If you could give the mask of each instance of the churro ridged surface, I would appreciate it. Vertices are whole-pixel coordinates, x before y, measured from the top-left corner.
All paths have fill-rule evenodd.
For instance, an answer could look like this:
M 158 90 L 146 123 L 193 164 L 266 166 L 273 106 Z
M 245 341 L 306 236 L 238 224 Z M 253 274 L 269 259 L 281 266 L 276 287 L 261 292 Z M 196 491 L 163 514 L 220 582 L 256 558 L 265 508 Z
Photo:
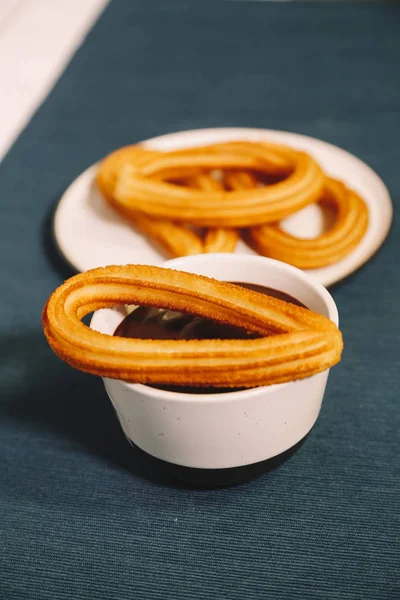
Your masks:
M 201 276 L 163 268 L 138 265 L 126 265 L 95 269 L 69 279 L 52 294 L 43 311 L 44 331 L 50 345 L 59 357 L 76 368 L 94 374 L 132 382 L 223 387 L 251 387 L 285 382 L 305 378 L 331 367 L 341 359 L 342 337 L 337 327 L 328 319 L 307 309 L 230 284 Z M 92 330 L 82 323 L 81 319 L 90 312 L 119 304 L 148 305 L 195 314 L 257 333 L 262 337 L 245 340 L 147 340 L 129 339 L 106 335 Z
M 259 254 L 278 259 L 303 269 L 314 269 L 333 264 L 346 256 L 356 248 L 367 231 L 369 219 L 367 206 L 360 196 L 340 181 L 331 179 L 310 155 L 286 146 L 263 142 L 234 141 L 167 152 L 154 151 L 139 145 L 122 148 L 108 155 L 100 165 L 97 176 L 97 183 L 107 202 L 140 232 L 155 243 L 167 256 L 174 257 L 213 252 L 233 252 L 240 237 Z M 336 217 L 333 226 L 313 240 L 288 234 L 282 227 L 280 221 L 308 205 L 315 203 L 332 208 Z

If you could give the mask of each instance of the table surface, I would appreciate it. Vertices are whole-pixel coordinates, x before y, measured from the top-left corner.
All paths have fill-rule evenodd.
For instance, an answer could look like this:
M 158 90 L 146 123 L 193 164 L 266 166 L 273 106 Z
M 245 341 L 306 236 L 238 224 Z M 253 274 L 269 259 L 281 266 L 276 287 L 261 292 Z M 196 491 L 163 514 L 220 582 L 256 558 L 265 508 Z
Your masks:
M 50 90 L 76 49 L 82 42 L 87 32 L 108 2 L 107 0 L 58 0 L 54 2 L 47 0 L 0 0 L 0 80 L 4 91 L 0 96 L 1 125 L 0 130 L 0 159 L 2 158 Z
M 396 212 L 392 230 L 382 250 L 364 268 L 331 290 L 339 308 L 346 349 L 342 364 L 332 371 L 320 418 L 301 450 L 276 470 L 237 488 L 201 491 L 176 487 L 160 471 L 147 471 L 139 460 L 130 462 L 129 448 L 99 380 L 70 369 L 54 357 L 41 334 L 40 311 L 49 293 L 70 273 L 53 249 L 49 233 L 52 209 L 66 186 L 86 167 L 117 146 L 171 131 L 214 126 L 241 126 L 283 129 L 315 136 L 345 148 L 368 163 L 385 179 L 397 208 L 400 189 L 398 162 L 398 128 L 400 121 L 399 38 L 400 8 L 394 4 L 338 4 L 186 1 L 118 0 L 107 7 L 55 86 L 0 165 L 2 217 L 0 221 L 0 268 L 3 278 L 1 299 L 0 444 L 0 600 L 200 598 L 387 600 L 399 598 L 399 480 L 399 352 L 400 230 Z

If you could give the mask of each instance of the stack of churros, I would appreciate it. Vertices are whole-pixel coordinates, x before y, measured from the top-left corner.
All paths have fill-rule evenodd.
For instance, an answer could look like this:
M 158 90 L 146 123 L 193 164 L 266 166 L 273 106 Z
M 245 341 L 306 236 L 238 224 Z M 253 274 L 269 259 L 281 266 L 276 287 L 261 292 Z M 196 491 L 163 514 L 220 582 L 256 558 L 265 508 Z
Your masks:
M 317 162 L 309 154 L 285 146 L 262 142 L 235 141 L 168 152 L 150 150 L 140 145 L 124 147 L 112 153 L 101 162 L 97 177 L 97 183 L 106 200 L 137 229 L 173 257 L 212 252 L 233 252 L 240 237 L 259 254 L 277 259 L 304 269 L 323 267 L 341 260 L 359 244 L 368 227 L 368 210 L 364 201 L 343 183 L 327 176 Z M 335 210 L 335 222 L 331 228 L 314 239 L 299 238 L 289 234 L 280 225 L 281 220 L 314 203 L 329 205 Z

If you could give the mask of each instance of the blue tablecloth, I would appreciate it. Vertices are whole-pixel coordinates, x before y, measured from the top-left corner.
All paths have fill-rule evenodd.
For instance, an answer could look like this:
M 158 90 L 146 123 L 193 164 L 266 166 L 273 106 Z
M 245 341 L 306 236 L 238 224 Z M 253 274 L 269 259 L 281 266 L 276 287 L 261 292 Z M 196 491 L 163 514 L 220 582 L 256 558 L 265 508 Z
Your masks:
M 0 598 L 5 600 L 218 599 L 250 599 L 387 600 L 400 598 L 399 567 L 399 361 L 400 227 L 397 218 L 385 246 L 368 265 L 332 290 L 340 310 L 346 346 L 342 365 L 333 370 L 321 417 L 301 450 L 278 469 L 246 485 L 216 491 L 180 489 L 165 480 L 162 473 L 145 471 L 139 462 L 127 470 L 128 448 L 100 380 L 72 370 L 55 358 L 43 339 L 40 320 L 41 305 L 66 273 L 48 243 L 48 217 L 55 202 L 74 176 L 114 147 L 158 134 L 197 127 L 240 126 L 276 128 L 309 134 L 342 146 L 370 164 L 386 181 L 396 206 L 400 192 L 399 149 L 400 97 L 400 10 L 395 4 L 278 4 L 258 2 L 115 1 L 107 8 L 58 83 L 0 166 L 1 371 L 0 376 Z

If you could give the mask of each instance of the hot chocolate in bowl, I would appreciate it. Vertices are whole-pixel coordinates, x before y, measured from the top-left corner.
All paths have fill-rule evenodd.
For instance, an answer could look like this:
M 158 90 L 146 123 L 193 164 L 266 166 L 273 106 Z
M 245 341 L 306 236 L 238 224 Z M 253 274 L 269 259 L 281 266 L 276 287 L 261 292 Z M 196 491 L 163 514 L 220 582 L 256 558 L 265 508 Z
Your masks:
M 328 377 L 328 370 L 309 378 L 284 384 L 240 390 L 191 389 L 155 387 L 104 378 L 104 383 L 126 436 L 133 446 L 132 452 L 141 454 L 148 461 L 150 469 L 155 464 L 174 477 L 202 485 L 218 486 L 242 482 L 271 469 L 293 454 L 302 443 L 318 417 Z M 206 254 L 175 259 L 164 263 L 165 267 L 201 274 L 218 279 L 265 288 L 267 293 L 283 293 L 284 299 L 301 304 L 328 317 L 337 324 L 338 316 L 335 304 L 329 292 L 307 274 L 284 263 L 258 256 L 222 254 Z M 149 330 L 143 325 L 150 309 L 138 308 L 127 319 L 127 308 L 121 307 L 96 311 L 90 327 L 107 334 L 128 334 L 131 325 L 131 334 L 140 337 L 157 336 L 150 329 L 159 325 L 159 310 L 150 315 Z M 165 327 L 158 330 L 159 335 L 173 339 L 185 337 L 210 337 L 210 328 L 217 327 L 214 337 L 219 337 L 221 326 L 211 323 L 204 324 L 186 315 L 178 327 L 166 332 Z M 238 329 L 232 336 L 248 336 L 246 332 Z M 171 315 L 179 320 L 180 315 Z

